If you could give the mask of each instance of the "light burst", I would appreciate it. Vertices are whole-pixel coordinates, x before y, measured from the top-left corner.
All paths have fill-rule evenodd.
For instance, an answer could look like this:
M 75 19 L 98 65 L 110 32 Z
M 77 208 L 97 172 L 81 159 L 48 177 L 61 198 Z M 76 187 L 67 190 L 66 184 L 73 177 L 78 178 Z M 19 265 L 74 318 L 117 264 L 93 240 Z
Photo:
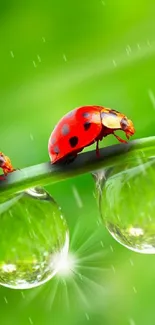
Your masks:
M 103 243 L 103 228 L 95 223 L 92 227 L 86 228 L 82 221 L 78 221 L 72 233 L 70 244 L 70 250 L 68 255 L 59 254 L 55 255 L 56 276 L 43 286 L 30 293 L 27 300 L 29 302 L 37 298 L 44 300 L 44 304 L 48 310 L 54 310 L 59 303 L 61 306 L 61 310 L 69 311 L 78 306 L 82 308 L 84 313 L 89 313 L 91 308 L 97 304 L 103 304 L 105 300 L 104 298 L 107 292 L 107 287 L 106 274 L 110 272 L 111 274 L 111 263 L 107 262 L 107 256 L 109 253 L 108 249 L 104 249 L 104 245 L 101 245 L 101 240 Z

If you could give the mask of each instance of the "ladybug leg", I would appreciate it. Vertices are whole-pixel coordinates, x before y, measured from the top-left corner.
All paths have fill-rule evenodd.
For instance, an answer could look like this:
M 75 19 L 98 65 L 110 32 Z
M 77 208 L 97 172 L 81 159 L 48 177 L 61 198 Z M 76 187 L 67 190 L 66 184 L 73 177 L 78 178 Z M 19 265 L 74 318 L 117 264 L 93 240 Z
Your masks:
M 117 139 L 119 142 L 123 143 L 127 143 L 127 141 L 123 139 L 122 139 L 117 135 L 114 133 L 113 134 Z
M 97 140 L 96 147 L 96 155 L 99 159 L 100 156 L 99 147 L 99 140 Z

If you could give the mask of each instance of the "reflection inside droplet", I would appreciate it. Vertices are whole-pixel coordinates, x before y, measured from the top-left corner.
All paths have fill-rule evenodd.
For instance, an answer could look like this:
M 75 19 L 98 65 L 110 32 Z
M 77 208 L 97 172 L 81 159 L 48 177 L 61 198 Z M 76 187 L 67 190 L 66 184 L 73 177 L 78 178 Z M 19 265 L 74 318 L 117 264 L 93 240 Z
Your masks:
M 103 221 L 109 232 L 119 243 L 132 250 L 140 253 L 155 254 L 155 158 L 151 155 L 148 159 L 140 159 L 136 157 L 127 164 L 120 163 L 120 165 L 104 171 L 99 171 L 94 174 L 93 175 L 96 181 L 96 185 L 98 196 L 100 212 Z
M 57 266 L 55 262 L 55 255 L 59 256 L 60 259 L 67 255 L 69 246 L 69 236 L 66 222 L 61 212 L 61 210 L 53 199 L 44 189 L 39 187 L 39 188 L 30 189 L 24 192 L 17 194 L 12 198 L 0 204 L 0 238 L 1 242 L 0 257 L 0 284 L 11 288 L 20 289 L 25 289 L 34 287 L 43 284 L 54 276 L 57 271 Z

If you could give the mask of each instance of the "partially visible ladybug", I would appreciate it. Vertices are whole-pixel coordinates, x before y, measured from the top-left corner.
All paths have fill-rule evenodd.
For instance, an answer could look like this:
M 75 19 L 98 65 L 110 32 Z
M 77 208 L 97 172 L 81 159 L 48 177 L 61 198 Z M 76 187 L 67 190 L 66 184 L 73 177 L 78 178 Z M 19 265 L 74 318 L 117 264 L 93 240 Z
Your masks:
M 54 129 L 49 139 L 48 148 L 49 153 L 50 157 L 52 163 L 56 163 L 63 160 L 68 160 L 71 158 L 75 158 L 79 152 L 83 150 L 83 148 L 92 144 L 96 141 L 96 153 L 99 157 L 99 148 L 98 144 L 102 139 L 108 135 L 112 134 L 121 142 L 128 143 L 115 134 L 115 130 L 121 130 L 125 132 L 127 139 L 135 133 L 134 124 L 125 115 L 113 109 L 107 108 L 100 106 L 82 106 L 71 111 L 64 116 L 58 123 Z
M 0 153 L 0 167 L 3 171 L 4 175 L 7 176 L 7 174 L 12 172 L 15 171 L 15 170 L 12 165 L 10 158 L 6 156 L 1 152 Z M 0 179 L 4 179 L 3 175 L 2 177 L 1 175 Z

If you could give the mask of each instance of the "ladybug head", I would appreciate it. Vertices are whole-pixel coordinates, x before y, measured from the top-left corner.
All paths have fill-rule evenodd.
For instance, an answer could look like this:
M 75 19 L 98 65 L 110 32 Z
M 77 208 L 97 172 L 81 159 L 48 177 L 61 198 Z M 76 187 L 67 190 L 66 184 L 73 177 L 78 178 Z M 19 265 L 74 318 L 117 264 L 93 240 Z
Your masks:
M 134 135 L 135 131 L 135 129 L 132 121 L 128 119 L 125 117 L 123 117 L 120 122 L 121 128 L 126 134 L 126 137 L 129 139 L 130 136 Z
M 106 111 L 104 110 L 101 111 L 101 116 L 102 124 L 109 129 L 114 130 L 121 130 L 125 132 L 127 138 L 129 139 L 129 137 L 133 135 L 135 132 L 134 126 L 131 120 L 128 119 L 124 114 L 120 113 L 117 111 L 109 109 L 106 109 Z

